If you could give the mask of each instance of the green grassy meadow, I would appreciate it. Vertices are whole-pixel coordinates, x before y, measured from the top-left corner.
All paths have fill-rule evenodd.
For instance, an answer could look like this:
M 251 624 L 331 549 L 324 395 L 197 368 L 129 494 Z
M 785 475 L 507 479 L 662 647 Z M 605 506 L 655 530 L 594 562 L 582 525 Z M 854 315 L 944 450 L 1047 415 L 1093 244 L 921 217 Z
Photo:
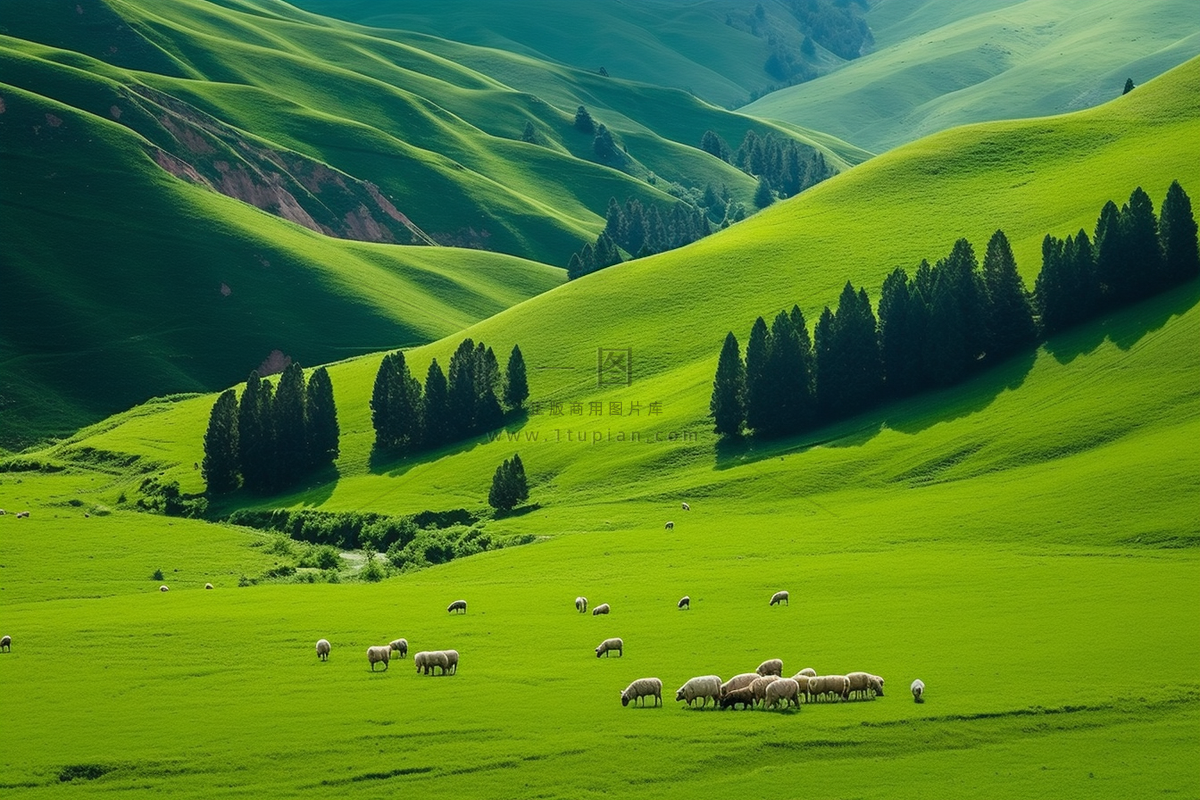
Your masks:
M 1200 53 L 1200 31 L 1193 6 L 1185 0 L 1161 0 L 1139 3 L 1040 0 L 902 0 L 875 4 L 866 16 L 876 38 L 875 51 L 819 79 L 774 92 L 743 108 L 749 114 L 794 122 L 829 132 L 876 153 L 954 126 L 991 120 L 1047 116 L 1094 106 L 1120 94 L 1127 77 L 1139 85 Z
M 873 293 L 890 268 L 944 255 L 959 235 L 981 245 L 997 226 L 1007 230 L 1028 283 L 1042 236 L 1091 227 L 1102 203 L 1143 185 L 1157 204 L 1173 178 L 1197 196 L 1200 62 L 1193 61 L 1105 106 L 1061 117 L 958 128 L 886 154 L 688 248 L 594 274 L 520 303 L 408 355 L 418 373 L 469 335 L 504 353 L 517 341 L 527 356 L 533 400 L 564 403 L 564 414 L 517 419 L 500 440 L 468 442 L 421 458 L 372 465 L 367 400 L 379 355 L 332 365 L 343 437 L 336 471 L 285 497 L 232 497 L 223 510 L 250 506 L 393 512 L 482 507 L 492 470 L 518 449 L 532 480 L 533 510 L 480 523 L 490 534 L 533 534 L 539 540 L 371 583 L 235 585 L 279 562 L 261 535 L 228 526 L 136 514 L 128 508 L 144 475 L 163 475 L 196 492 L 199 443 L 213 395 L 141 405 L 22 460 L 61 466 L 61 472 L 0 472 L 0 631 L 15 640 L 0 662 L 8 723 L 0 727 L 0 787 L 23 798 L 146 790 L 183 798 L 417 792 L 474 797 L 1132 797 L 1194 794 L 1200 772 L 1192 755 L 1199 730 L 1200 451 L 1200 289 L 1195 282 L 1067 333 L 962 385 L 875 410 L 805 437 L 746 447 L 716 446 L 705 417 L 718 346 L 727 329 L 744 337 L 754 317 L 799 302 L 810 322 L 849 277 Z M 886 678 L 886 695 L 873 701 L 808 704 L 795 712 L 686 710 L 672 692 L 693 675 L 747 672 L 769 657 L 783 658 L 786 672 L 869 670 Z M 455 648 L 462 654 L 458 676 L 418 677 L 408 659 L 372 675 L 363 651 L 404 635 L 413 650 Z M 633 347 L 633 385 L 596 389 L 596 347 Z M 665 681 L 664 709 L 621 708 L 617 693 L 634 678 L 653 675 Z M 570 402 L 642 403 L 637 417 L 571 415 Z M 609 635 L 625 639 L 624 658 L 595 659 L 592 648 Z M 614 608 L 607 618 L 575 613 L 577 594 Z M 906 691 L 914 677 L 926 681 L 928 702 L 916 706 Z M 321 636 L 334 644 L 330 661 L 319 663 L 312 645 Z M 767 607 L 775 590 L 790 590 L 790 606 Z M 447 603 L 466 598 L 468 615 L 447 616 Z

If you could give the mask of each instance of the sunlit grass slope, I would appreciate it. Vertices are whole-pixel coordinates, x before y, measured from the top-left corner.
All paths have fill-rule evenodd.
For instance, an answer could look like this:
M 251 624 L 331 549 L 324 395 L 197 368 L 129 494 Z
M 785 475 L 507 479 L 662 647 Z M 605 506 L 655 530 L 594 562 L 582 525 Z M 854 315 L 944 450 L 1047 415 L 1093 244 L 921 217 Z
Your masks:
M 1186 794 L 1198 779 L 1192 752 L 1200 727 L 1198 544 L 1200 400 L 1200 288 L 1194 283 L 1082 327 L 961 386 L 879 410 L 807 437 L 745 451 L 716 448 L 704 420 L 716 351 L 725 330 L 746 331 L 753 317 L 799 300 L 809 317 L 850 278 L 874 288 L 892 266 L 942 254 L 959 234 L 981 242 L 998 224 L 1009 232 L 1028 277 L 1039 237 L 1091 225 L 1100 203 L 1141 183 L 1158 202 L 1171 178 L 1197 185 L 1198 63 L 1190 63 L 1119 101 L 1068 117 L 954 130 L 887 155 L 696 247 L 599 273 L 534 298 L 465 331 L 502 352 L 518 340 L 530 363 L 534 400 L 563 400 L 566 417 L 535 416 L 514 427 L 522 443 L 471 443 L 424 459 L 369 469 L 366 401 L 377 358 L 333 366 L 344 443 L 337 481 L 263 504 L 398 512 L 480 506 L 496 463 L 519 449 L 541 508 L 485 524 L 488 532 L 541 534 L 546 539 L 371 584 L 228 587 L 239 562 L 260 570 L 247 533 L 159 518 L 156 536 L 173 543 L 173 558 L 107 558 L 105 575 L 72 538 L 99 547 L 111 530 L 82 512 L 136 486 L 135 469 L 177 463 L 167 474 L 199 489 L 192 465 L 212 396 L 132 409 L 38 459 L 79 463 L 60 475 L 0 474 L 0 507 L 32 510 L 30 519 L 0 518 L 6 546 L 0 585 L 18 599 L 4 604 L 0 625 L 15 641 L 0 661 L 11 723 L 0 728 L 4 788 L 44 797 L 146 788 L 175 797 L 419 794 L 468 797 L 1111 797 Z M 691 675 L 746 672 L 768 657 L 831 674 L 863 668 L 886 677 L 886 696 L 871 702 L 808 705 L 793 713 L 687 711 L 670 696 Z M 455 648 L 463 655 L 457 677 L 419 678 L 408 659 L 372 676 L 362 651 L 403 635 L 414 650 Z M 596 346 L 634 348 L 633 385 L 595 390 Z M 621 709 L 616 693 L 634 677 L 662 677 L 666 709 Z M 642 402 L 638 418 L 569 416 L 572 400 Z M 578 594 L 613 606 L 607 618 L 576 614 L 570 602 Z M 623 658 L 596 659 L 591 648 L 610 635 L 625 638 Z M 136 548 L 160 557 L 152 520 L 130 534 Z M 411 352 L 417 366 L 457 345 L 458 336 Z M 181 576 L 166 595 L 144 576 L 153 567 Z M 918 676 L 928 685 L 926 704 L 913 705 L 906 688 Z M 321 665 L 311 649 L 318 636 L 331 639 L 334 656 Z M 642 442 L 608 441 L 607 431 L 642 431 Z M 555 430 L 586 433 L 587 444 L 555 440 Z M 771 592 L 789 589 L 791 605 L 768 608 Z M 142 456 L 130 468 L 95 450 Z M 446 615 L 447 602 L 468 599 L 467 616 Z
M 934 2 L 894 0 L 877 4 L 867 16 L 877 41 L 876 51 L 812 82 L 777 91 L 744 108 L 748 113 L 795 122 L 834 134 L 877 153 L 937 131 L 972 122 L 1058 114 L 1097 105 L 1119 94 L 1128 77 L 1138 85 L 1200 53 L 1200 18 L 1188 0 L 1157 0 L 1139 3 L 1044 0 L 938 0 Z

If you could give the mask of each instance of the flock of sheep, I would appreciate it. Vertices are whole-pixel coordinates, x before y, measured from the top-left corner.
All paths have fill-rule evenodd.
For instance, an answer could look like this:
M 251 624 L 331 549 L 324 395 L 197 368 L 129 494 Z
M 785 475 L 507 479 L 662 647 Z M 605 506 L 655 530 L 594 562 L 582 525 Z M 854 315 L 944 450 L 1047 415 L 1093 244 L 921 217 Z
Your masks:
M 417 674 L 433 675 L 435 669 L 440 671 L 440 675 L 456 675 L 459 661 L 459 654 L 457 650 L 443 650 L 439 651 L 420 651 L 413 656 Z M 382 663 L 385 671 L 389 668 L 392 653 L 398 653 L 401 660 L 407 657 L 409 646 L 406 638 L 399 638 L 386 645 L 367 647 L 367 657 L 371 671 L 375 671 L 376 664 Z M 322 661 L 327 661 L 332 649 L 331 643 L 326 639 L 321 637 L 316 643 L 315 648 L 318 658 Z M 467 604 L 465 600 L 456 600 L 447 607 L 447 613 L 467 613 Z

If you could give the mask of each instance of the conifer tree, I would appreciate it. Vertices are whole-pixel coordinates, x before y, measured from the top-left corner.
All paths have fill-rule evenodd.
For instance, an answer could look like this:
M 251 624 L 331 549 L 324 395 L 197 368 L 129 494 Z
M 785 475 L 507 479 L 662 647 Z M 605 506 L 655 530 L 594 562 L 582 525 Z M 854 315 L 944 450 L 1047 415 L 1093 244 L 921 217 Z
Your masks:
M 719 134 L 712 130 L 708 130 L 703 134 L 700 145 L 700 149 L 724 161 L 728 161 L 730 157 L 730 149 L 728 145 Z
M 755 431 L 769 429 L 772 414 L 771 402 L 773 393 L 770 384 L 773 377 L 767 373 L 770 344 L 770 335 L 763 317 L 758 317 L 752 327 L 746 352 L 745 383 L 746 426 Z
M 997 230 L 989 240 L 983 264 L 983 277 L 987 292 L 987 323 L 991 341 L 990 355 L 1000 360 L 1029 347 L 1036 339 L 1037 334 L 1027 290 L 1019 273 L 1008 241 L 1003 231 Z
M 1127 272 L 1125 268 L 1127 259 L 1120 217 L 1120 212 L 1115 203 L 1110 200 L 1103 206 L 1097 223 L 1094 240 L 1094 247 L 1096 255 L 1096 271 L 1102 297 L 1106 306 L 1123 301 L 1127 295 Z
M 446 376 L 435 358 L 428 368 L 425 383 L 422 410 L 422 416 L 424 424 L 423 440 L 427 447 L 436 447 L 449 441 L 450 431 L 448 400 L 448 386 Z
M 1067 283 L 1074 298 L 1072 320 L 1079 321 L 1090 319 L 1095 313 L 1100 301 L 1100 289 L 1096 273 L 1095 250 L 1085 230 L 1080 229 L 1072 240 L 1069 236 L 1067 242 L 1071 245 L 1069 252 L 1064 246 L 1064 271 Z
M 729 332 L 726 337 L 719 357 L 710 404 L 710 411 L 714 421 L 715 432 L 723 436 L 740 436 L 745 421 L 744 395 L 745 391 L 745 372 L 741 357 L 739 345 L 733 333 Z
M 259 432 L 261 447 L 258 484 L 252 487 L 256 490 L 265 492 L 275 490 L 280 484 L 277 455 L 277 439 L 275 405 L 275 388 L 270 380 L 263 379 L 257 397 L 257 410 L 256 415 L 259 422 Z
M 626 224 L 622 208 L 614 196 L 610 200 L 606 213 L 606 222 L 605 233 L 615 242 L 620 243 L 624 241 Z
M 768 178 L 764 175 L 759 180 L 754 197 L 754 202 L 757 207 L 761 209 L 771 205 L 775 200 L 775 196 Z
M 262 383 L 257 371 L 251 371 L 239 401 L 238 416 L 238 443 L 239 461 L 245 486 L 254 490 L 260 490 L 264 484 L 264 473 L 263 464 L 266 444 L 259 415 L 261 404 Z
M 589 134 L 594 134 L 596 129 L 595 122 L 586 108 L 581 104 L 577 109 L 574 122 L 574 127 L 581 132 Z
M 396 437 L 393 415 L 389 407 L 389 399 L 392 393 L 392 387 L 397 383 L 396 372 L 397 367 L 393 353 L 388 353 L 382 359 L 373 385 L 372 396 L 369 404 L 372 412 L 372 422 L 375 433 L 375 449 L 389 451 L 394 449 Z
M 331 380 L 325 367 L 320 367 L 313 372 L 307 383 L 305 407 L 309 462 L 315 470 L 334 462 L 338 458 L 340 433 Z
M 476 406 L 478 401 L 477 382 L 477 363 L 474 341 L 468 338 L 462 341 L 450 359 L 448 382 L 448 401 L 447 401 L 450 437 L 454 440 L 470 435 L 476 431 Z
M 1041 325 L 1045 335 L 1051 335 L 1060 331 L 1069 324 L 1072 316 L 1067 292 L 1064 260 L 1065 246 L 1063 241 L 1048 234 L 1043 238 L 1042 251 L 1042 266 L 1035 283 L 1035 298 L 1041 314 Z
M 308 468 L 308 446 L 305 407 L 305 381 L 303 371 L 298 363 L 293 362 L 282 372 L 275 396 L 274 413 L 276 441 L 276 473 L 281 486 L 291 486 Z
M 1158 236 L 1158 224 L 1151 199 L 1139 185 L 1132 193 L 1128 204 L 1123 207 L 1121 217 L 1122 233 L 1128 260 L 1125 266 L 1130 299 L 1140 299 L 1160 290 L 1165 284 L 1163 273 L 1163 259 Z
M 419 449 L 422 443 L 424 427 L 423 416 L 422 390 L 419 381 L 412 375 L 402 350 L 393 354 L 395 366 L 392 382 L 389 386 L 388 408 L 392 419 L 390 429 L 392 436 L 391 446 L 396 452 L 411 453 Z
M 526 366 L 523 356 L 518 345 L 514 345 L 509 357 L 506 367 L 504 385 L 504 403 L 511 409 L 520 409 L 529 395 Z
M 905 396 L 917 388 L 916 380 L 918 375 L 913 362 L 910 341 L 912 330 L 910 293 L 907 273 L 898 266 L 883 282 L 878 310 L 878 335 L 885 388 L 888 394 L 898 397 Z
M 772 323 L 766 370 L 771 401 L 763 433 L 770 435 L 785 435 L 806 428 L 811 424 L 815 412 L 811 389 L 811 380 L 795 325 L 787 312 L 781 311 Z
M 934 270 L 934 281 L 928 328 L 926 363 L 930 379 L 934 385 L 941 386 L 953 385 L 964 377 L 973 359 L 968 338 L 964 335 L 967 323 L 963 316 L 961 304 L 955 294 L 956 282 L 945 262 L 940 262 Z
M 476 376 L 476 431 L 492 430 L 503 424 L 503 412 L 497 394 L 501 389 L 500 382 L 501 378 L 498 362 L 493 350 L 480 342 L 476 349 L 476 361 L 477 365 Z
M 524 468 L 518 453 L 510 460 L 506 460 L 496 469 L 488 496 L 489 505 L 501 512 L 509 511 L 528 498 L 528 484 Z
M 815 383 L 818 411 L 823 418 L 831 418 L 839 414 L 843 382 L 840 372 L 840 355 L 835 328 L 835 315 L 829 307 L 825 306 L 814 329 L 813 345 L 815 372 Z
M 203 442 L 204 455 L 201 467 L 201 474 L 206 483 L 208 493 L 214 495 L 230 492 L 238 487 L 239 464 L 238 403 L 235 391 L 230 389 L 221 394 L 212 409 Z
M 1181 283 L 1200 275 L 1200 250 L 1197 238 L 1197 223 L 1193 215 L 1190 199 L 1177 181 L 1172 181 L 1162 205 L 1159 232 L 1164 259 L 1164 275 L 1167 283 Z
M 843 290 L 835 316 L 833 330 L 836 350 L 839 354 L 840 411 L 847 416 L 867 407 L 877 398 L 882 378 L 878 346 L 877 323 L 865 288 L 857 292 L 848 281 Z
M 798 305 L 794 305 L 789 315 L 799 345 L 804 373 L 802 382 L 806 387 L 811 413 L 815 415 L 816 407 L 815 380 L 816 381 L 814 356 L 812 341 L 805 318 Z

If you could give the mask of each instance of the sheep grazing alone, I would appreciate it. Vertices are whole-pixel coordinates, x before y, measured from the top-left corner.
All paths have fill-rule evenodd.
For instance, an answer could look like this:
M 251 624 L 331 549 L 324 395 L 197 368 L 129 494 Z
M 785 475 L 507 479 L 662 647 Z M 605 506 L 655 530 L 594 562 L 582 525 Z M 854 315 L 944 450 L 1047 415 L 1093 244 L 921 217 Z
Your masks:
M 828 694 L 835 695 L 846 701 L 849 696 L 849 679 L 845 676 L 817 676 L 809 679 L 809 686 L 810 694 L 816 699 Z
M 686 511 L 690 511 L 690 505 L 686 502 L 682 502 L 682 510 Z
M 11 642 L 12 644 L 11 636 L 7 635 L 2 636 L 4 637 L 0 637 L 0 650 L 7 652 L 11 652 Z
M 915 703 L 924 703 L 923 697 L 925 686 L 922 680 L 916 678 L 911 685 L 911 691 Z M 5 640 L 9 639 L 5 636 Z
M 586 597 L 580 596 L 575 599 L 575 607 L 579 613 L 585 613 L 587 610 L 588 601 L 587 601 Z
M 31 515 L 29 511 L 16 512 L 16 518 L 20 519 L 23 518 L 27 518 Z
M 713 699 L 715 707 L 720 698 L 721 681 L 719 676 L 713 675 L 695 677 L 687 681 L 682 687 L 677 690 L 675 697 L 676 701 L 686 701 L 689 708 L 695 699 L 702 699 L 702 709 L 709 698 Z
M 467 604 L 465 600 L 456 600 L 449 605 L 447 609 L 448 613 L 460 612 L 465 614 L 467 611 Z
M 743 710 L 753 707 L 755 701 L 753 690 L 748 685 L 743 687 L 731 690 L 722 694 L 719 700 L 719 708 L 724 709 L 733 707 L 738 704 L 742 705 Z
M 664 528 L 669 530 L 674 528 L 674 523 L 673 521 L 669 521 L 665 524 Z
M 602 655 L 608 658 L 611 651 L 616 651 L 619 655 L 623 657 L 623 640 L 620 638 L 610 638 L 603 641 L 600 645 L 595 648 L 595 652 L 598 659 Z
M 774 606 L 782 602 L 783 604 L 788 605 L 789 603 L 789 593 L 786 591 L 777 591 L 771 598 L 770 605 Z
M 214 586 L 210 583 L 206 583 L 204 588 L 206 589 L 204 590 L 210 590 L 214 589 Z
M 883 686 L 884 680 L 880 677 L 864 672 L 850 672 L 846 676 L 850 684 L 849 689 L 851 693 L 863 698 L 869 698 L 873 696 L 883 696 Z
M 644 698 L 649 697 L 655 697 L 655 706 L 661 706 L 662 681 L 655 677 L 636 679 L 627 688 L 621 692 L 621 698 L 622 706 L 628 706 L 631 701 L 636 703 L 637 700 L 641 699 L 643 707 L 645 703 Z
M 401 659 L 406 657 L 408 650 L 408 643 L 406 639 L 400 638 L 390 643 L 390 649 L 398 653 Z
M 799 700 L 798 696 L 799 688 L 797 681 L 789 678 L 781 678 L 766 686 L 765 707 L 770 708 L 776 706 L 782 699 L 785 708 L 789 705 L 799 706 Z
M 367 653 L 368 659 L 373 672 L 376 664 L 382 662 L 385 666 L 385 672 L 388 668 L 390 659 L 391 648 L 388 646 L 373 646 L 368 648 Z
M 594 608 L 592 612 L 592 616 L 599 615 L 606 615 L 610 613 L 610 605 L 607 603 L 602 603 Z
M 756 701 L 763 701 L 766 696 L 766 692 L 769 685 L 776 681 L 780 680 L 779 676 L 772 675 L 758 677 L 750 686 Z
M 679 600 L 677 604 L 677 608 L 683 610 L 690 610 L 690 596 L 684 596 Z
M 806 668 L 801 670 L 798 674 L 809 677 L 817 677 L 817 672 L 812 668 Z
M 169 587 L 166 585 L 161 585 L 159 591 L 164 593 L 169 591 Z
M 316 653 L 321 661 L 327 661 L 331 648 L 330 642 L 323 638 L 316 641 Z
M 761 677 L 758 673 L 742 673 L 735 676 L 721 685 L 721 692 L 722 696 L 730 692 L 749 687 L 754 681 Z
M 761 676 L 772 675 L 782 677 L 782 659 L 770 659 L 765 661 L 756 668 L 756 673 Z
M 427 675 L 432 674 L 434 667 L 439 668 L 444 675 L 450 667 L 450 660 L 446 651 L 423 651 L 418 653 L 414 657 L 414 662 L 417 672 Z M 457 651 L 449 651 L 454 652 L 455 660 L 455 666 L 457 666 Z

